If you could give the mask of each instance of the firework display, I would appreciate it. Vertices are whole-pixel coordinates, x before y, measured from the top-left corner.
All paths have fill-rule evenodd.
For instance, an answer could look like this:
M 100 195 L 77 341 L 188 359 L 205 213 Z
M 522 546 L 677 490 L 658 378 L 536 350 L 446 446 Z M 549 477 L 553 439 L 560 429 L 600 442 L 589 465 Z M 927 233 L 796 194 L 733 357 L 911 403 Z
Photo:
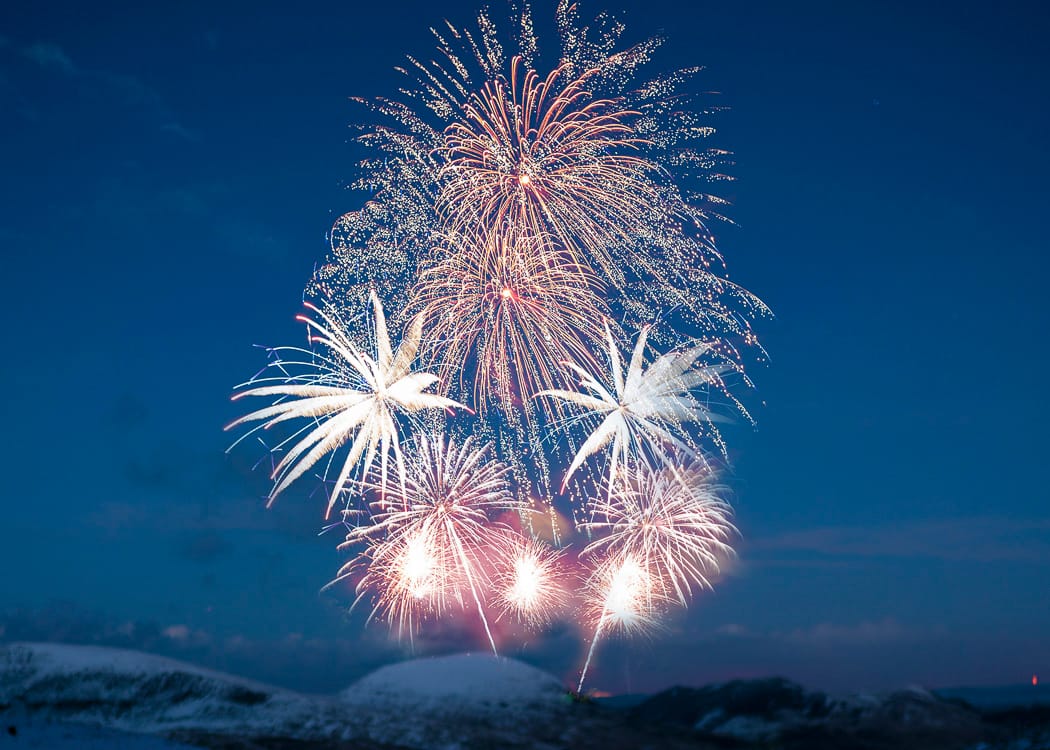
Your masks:
M 729 457 L 720 422 L 752 419 L 734 389 L 750 386 L 743 363 L 764 357 L 751 323 L 770 312 L 758 298 L 728 280 L 708 223 L 721 220 L 725 202 L 705 190 L 723 179 L 729 152 L 706 146 L 713 107 L 696 106 L 690 87 L 698 68 L 644 78 L 662 40 L 623 44 L 624 26 L 605 14 L 581 24 L 576 5 L 562 0 L 555 11 L 560 44 L 549 60 L 543 56 L 529 7 L 513 6 L 509 36 L 483 11 L 474 30 L 446 24 L 435 31 L 441 63 L 408 58 L 400 97 L 361 101 L 371 113 L 357 140 L 367 151 L 352 186 L 369 194 L 364 205 L 335 222 L 332 255 L 309 285 L 308 347 L 272 349 L 269 365 L 234 394 L 273 400 L 229 425 L 285 432 L 274 448 L 272 501 L 294 484 L 324 484 L 330 513 L 339 506 L 350 559 L 335 579 L 399 636 L 411 638 L 435 621 L 463 617 L 478 624 L 493 652 L 514 633 L 565 621 L 581 624 L 587 645 L 578 688 L 603 637 L 655 630 L 669 612 L 712 584 L 736 534 L 719 474 Z M 395 350 L 389 331 L 402 331 Z

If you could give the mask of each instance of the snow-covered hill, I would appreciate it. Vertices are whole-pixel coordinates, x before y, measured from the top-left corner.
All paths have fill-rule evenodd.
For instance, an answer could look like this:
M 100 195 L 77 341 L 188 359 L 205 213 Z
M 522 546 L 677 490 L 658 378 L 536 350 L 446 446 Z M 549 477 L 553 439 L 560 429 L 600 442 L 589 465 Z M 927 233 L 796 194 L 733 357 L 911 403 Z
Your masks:
M 174 736 L 202 733 L 219 733 L 240 736 L 281 736 L 316 739 L 349 737 L 350 729 L 342 718 L 344 711 L 335 699 L 319 699 L 140 652 L 97 647 L 33 643 L 15 644 L 0 647 L 0 704 L 39 718 L 107 727 L 128 732 Z
M 573 702 L 565 687 L 552 675 L 517 661 L 485 654 L 462 654 L 416 660 L 384 667 L 356 682 L 341 694 L 341 698 L 354 712 L 364 733 L 373 741 L 416 748 L 456 748 L 475 746 L 508 747 L 520 743 L 522 737 L 532 737 L 572 709 Z

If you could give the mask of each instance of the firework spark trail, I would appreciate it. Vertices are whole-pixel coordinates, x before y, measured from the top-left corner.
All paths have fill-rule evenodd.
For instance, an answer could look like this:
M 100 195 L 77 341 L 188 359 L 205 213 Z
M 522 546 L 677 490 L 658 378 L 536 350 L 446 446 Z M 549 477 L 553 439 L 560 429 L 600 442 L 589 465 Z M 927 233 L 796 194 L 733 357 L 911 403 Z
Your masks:
M 599 641 L 605 630 L 610 627 L 618 627 L 625 632 L 637 632 L 652 627 L 655 622 L 651 572 L 628 554 L 618 559 L 607 559 L 601 562 L 589 585 L 593 592 L 587 603 L 599 613 L 584 665 L 579 678 L 577 692 L 582 693 L 584 682 Z

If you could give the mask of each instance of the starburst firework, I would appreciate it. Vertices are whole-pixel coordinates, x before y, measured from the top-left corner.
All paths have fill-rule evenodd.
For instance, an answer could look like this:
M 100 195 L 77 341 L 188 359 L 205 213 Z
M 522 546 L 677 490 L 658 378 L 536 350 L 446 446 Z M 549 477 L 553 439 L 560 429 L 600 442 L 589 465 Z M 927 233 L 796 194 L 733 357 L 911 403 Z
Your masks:
M 381 466 L 381 484 L 386 487 L 389 457 L 403 470 L 403 459 L 398 414 L 410 415 L 426 409 L 465 408 L 461 403 L 423 391 L 439 379 L 430 373 L 411 372 L 422 331 L 422 321 L 417 318 L 410 326 L 395 355 L 391 346 L 382 305 L 373 293 L 375 354 L 365 354 L 358 349 L 333 308 L 324 311 L 310 304 L 306 306 L 321 318 L 322 323 L 304 315 L 297 318 L 308 326 L 310 343 L 323 346 L 327 354 L 318 354 L 288 347 L 282 350 L 312 356 L 310 363 L 277 359 L 269 365 L 282 371 L 279 377 L 256 379 L 245 385 L 256 386 L 235 394 L 234 399 L 250 396 L 287 398 L 236 420 L 227 426 L 228 430 L 250 421 L 265 421 L 261 428 L 267 429 L 291 419 L 314 420 L 288 440 L 295 442 L 275 468 L 269 502 L 323 458 L 353 439 L 331 492 L 326 517 L 344 490 L 355 468 L 367 473 L 378 453 Z M 288 375 L 288 366 L 307 365 L 306 374 Z M 256 385 L 274 380 L 281 381 L 276 385 Z
M 558 399 L 575 405 L 597 416 L 601 420 L 578 450 L 563 480 L 562 487 L 588 457 L 610 445 L 607 477 L 611 480 L 630 459 L 639 462 L 673 464 L 680 454 L 695 460 L 701 458 L 701 448 L 685 428 L 690 425 L 706 429 L 718 445 L 722 446 L 721 436 L 713 423 L 726 420 L 695 395 L 698 389 L 713 389 L 729 394 L 721 375 L 734 369 L 731 364 L 697 365 L 698 359 L 714 350 L 710 342 L 701 342 L 658 356 L 646 369 L 645 350 L 649 327 L 640 332 L 625 374 L 618 346 L 607 327 L 606 334 L 610 368 L 611 387 L 577 363 L 569 361 L 566 365 L 579 375 L 582 391 L 553 390 L 541 391 L 535 396 Z

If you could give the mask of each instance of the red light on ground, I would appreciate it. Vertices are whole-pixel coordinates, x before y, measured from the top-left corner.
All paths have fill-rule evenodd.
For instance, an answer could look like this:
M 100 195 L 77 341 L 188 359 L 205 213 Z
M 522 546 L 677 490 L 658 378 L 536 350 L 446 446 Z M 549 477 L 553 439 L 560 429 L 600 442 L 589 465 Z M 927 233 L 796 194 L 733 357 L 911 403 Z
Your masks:
M 1032 685 L 1034 686 L 1038 685 L 1038 679 L 1037 675 L 1033 674 L 1031 681 Z

